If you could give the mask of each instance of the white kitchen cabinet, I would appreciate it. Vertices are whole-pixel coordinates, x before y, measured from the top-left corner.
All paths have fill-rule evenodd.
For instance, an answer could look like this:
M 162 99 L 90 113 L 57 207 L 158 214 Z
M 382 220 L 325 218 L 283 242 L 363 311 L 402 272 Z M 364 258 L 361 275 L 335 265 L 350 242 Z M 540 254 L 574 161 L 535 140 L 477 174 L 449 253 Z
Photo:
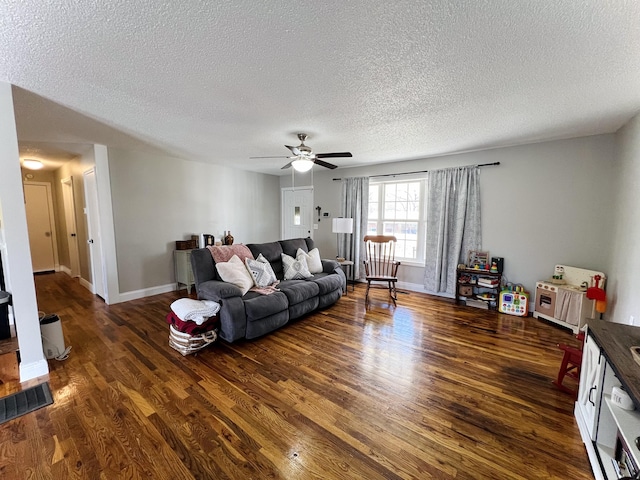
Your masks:
M 629 360 L 628 350 L 620 347 L 620 336 L 618 331 L 621 327 L 600 321 L 596 324 L 592 319 L 590 325 L 595 329 L 587 333 L 583 350 L 583 359 L 581 367 L 579 392 L 574 411 L 577 424 L 589 458 L 595 478 L 599 480 L 611 480 L 619 478 L 615 459 L 619 438 L 622 438 L 629 448 L 629 454 L 636 463 L 640 465 L 640 451 L 635 441 L 640 431 L 640 413 L 636 411 L 625 411 L 611 402 L 612 388 L 621 386 L 621 378 L 625 380 L 625 386 L 636 385 L 639 367 Z M 633 332 L 636 340 L 628 339 L 629 335 L 623 336 L 628 344 L 640 341 L 639 332 Z M 617 371 L 623 374 L 619 379 Z
M 191 286 L 195 284 L 191 263 L 191 254 L 192 250 L 174 250 L 175 272 L 175 276 L 178 290 L 181 284 L 186 286 L 188 294 L 191 294 Z
M 598 416 L 601 405 L 604 368 L 605 360 L 602 355 L 599 347 L 591 336 L 587 335 L 584 343 L 580 379 L 579 393 L 575 407 L 579 409 L 590 440 L 595 441 L 596 437 L 596 429 Z

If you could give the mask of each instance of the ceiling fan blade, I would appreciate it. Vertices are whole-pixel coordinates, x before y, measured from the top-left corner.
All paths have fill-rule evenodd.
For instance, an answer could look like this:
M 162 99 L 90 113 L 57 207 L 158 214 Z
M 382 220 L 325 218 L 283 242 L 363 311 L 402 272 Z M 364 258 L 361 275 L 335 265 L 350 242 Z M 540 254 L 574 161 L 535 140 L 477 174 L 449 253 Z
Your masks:
M 285 147 L 289 149 L 295 156 L 297 156 L 301 155 L 301 153 L 298 146 L 291 146 L 285 145 Z
M 254 157 L 249 157 L 249 159 L 259 159 L 276 158 L 289 158 L 289 156 L 252 156 Z
M 315 164 L 331 169 L 336 169 L 337 167 L 336 165 L 326 162 L 317 158 L 314 161 Z
M 336 152 L 334 153 L 322 153 L 316 154 L 316 158 L 335 158 L 348 157 L 352 157 L 352 154 L 349 152 Z
M 287 169 L 291 167 L 293 162 L 289 162 L 289 163 L 282 167 L 280 168 L 283 169 Z

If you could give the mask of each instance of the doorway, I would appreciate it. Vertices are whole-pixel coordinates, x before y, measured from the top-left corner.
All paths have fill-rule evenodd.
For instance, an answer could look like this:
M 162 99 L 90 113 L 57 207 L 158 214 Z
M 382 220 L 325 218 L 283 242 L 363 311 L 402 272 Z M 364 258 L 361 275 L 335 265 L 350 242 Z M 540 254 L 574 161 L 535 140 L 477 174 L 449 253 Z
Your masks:
M 80 276 L 80 266 L 77 231 L 77 225 L 75 211 L 75 205 L 73 185 L 73 178 L 69 177 L 61 180 L 61 185 L 63 197 L 65 222 L 67 235 L 67 242 L 69 253 L 69 262 L 70 276 L 74 278 Z
M 38 273 L 55 271 L 58 266 L 58 256 L 51 184 L 47 182 L 24 182 L 25 205 L 33 272 Z
M 295 188 L 282 188 L 282 210 L 281 215 L 282 239 L 313 237 L 313 187 L 297 187 Z

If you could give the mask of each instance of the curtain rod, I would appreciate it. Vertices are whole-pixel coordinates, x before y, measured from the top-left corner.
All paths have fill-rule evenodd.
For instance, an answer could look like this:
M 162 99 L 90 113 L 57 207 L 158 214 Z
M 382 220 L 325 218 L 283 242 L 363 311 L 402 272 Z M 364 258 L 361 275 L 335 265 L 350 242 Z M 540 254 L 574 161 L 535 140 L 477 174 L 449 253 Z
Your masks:
M 406 175 L 422 173 L 428 173 L 430 170 L 425 170 L 423 171 L 419 171 L 407 172 L 392 174 L 371 175 L 369 178 L 380 177 L 393 177 L 401 175 Z M 492 163 L 488 163 L 475 165 L 476 167 L 495 166 L 500 165 L 500 162 L 494 162 Z M 342 180 L 342 178 L 333 178 L 333 181 L 338 181 Z M 457 167 L 459 168 L 465 168 L 463 167 Z

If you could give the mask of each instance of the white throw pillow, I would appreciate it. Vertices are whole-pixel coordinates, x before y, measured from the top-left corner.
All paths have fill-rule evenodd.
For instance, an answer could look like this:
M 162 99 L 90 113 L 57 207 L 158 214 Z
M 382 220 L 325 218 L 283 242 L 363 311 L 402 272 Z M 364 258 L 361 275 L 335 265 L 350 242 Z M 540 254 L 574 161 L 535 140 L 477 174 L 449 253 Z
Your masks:
M 242 261 L 237 255 L 233 255 L 228 262 L 216 263 L 216 267 L 220 276 L 223 281 L 233 284 L 240 288 L 243 296 L 253 287 L 254 283 L 253 278 Z
M 255 286 L 262 288 L 269 286 L 277 282 L 276 276 L 269 262 L 260 254 L 256 260 L 248 258 L 245 259 L 245 263 L 248 270 L 252 276 Z
M 323 273 L 323 268 L 318 248 L 315 248 L 308 252 L 304 252 L 300 247 L 296 254 L 296 259 L 299 259 L 301 255 L 305 257 L 309 270 L 311 274 L 319 273 Z
M 306 259 L 302 256 L 296 259 L 283 253 L 281 255 L 283 265 L 284 275 L 284 280 L 300 279 L 304 279 L 309 278 L 313 276 L 309 271 L 307 264 Z

